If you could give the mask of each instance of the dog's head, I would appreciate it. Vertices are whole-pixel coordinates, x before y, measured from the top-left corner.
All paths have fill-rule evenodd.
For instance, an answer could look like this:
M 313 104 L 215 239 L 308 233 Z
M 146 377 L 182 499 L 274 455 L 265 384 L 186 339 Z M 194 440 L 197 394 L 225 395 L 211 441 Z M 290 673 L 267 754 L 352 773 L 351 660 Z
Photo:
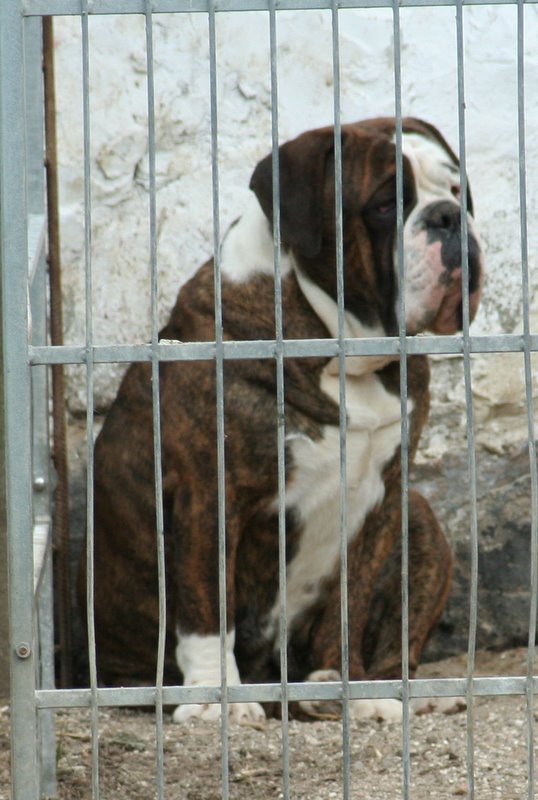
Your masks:
M 428 329 L 436 333 L 454 333 L 462 327 L 462 249 L 460 199 L 460 171 L 457 158 L 442 136 L 432 125 L 407 117 L 403 122 L 403 176 L 405 291 L 406 329 L 411 334 Z M 342 126 L 342 182 L 344 303 L 346 312 L 372 332 L 393 335 L 398 331 L 397 209 L 395 119 L 381 118 Z M 337 261 L 338 237 L 336 229 L 334 131 L 333 127 L 309 131 L 279 148 L 280 224 L 282 245 L 292 253 L 299 273 L 333 299 L 337 298 Z M 475 316 L 480 296 L 483 268 L 483 257 L 472 219 L 473 205 L 469 190 L 467 196 L 467 240 L 470 320 Z M 250 184 L 269 222 L 273 219 L 272 156 L 268 156 L 255 169 Z

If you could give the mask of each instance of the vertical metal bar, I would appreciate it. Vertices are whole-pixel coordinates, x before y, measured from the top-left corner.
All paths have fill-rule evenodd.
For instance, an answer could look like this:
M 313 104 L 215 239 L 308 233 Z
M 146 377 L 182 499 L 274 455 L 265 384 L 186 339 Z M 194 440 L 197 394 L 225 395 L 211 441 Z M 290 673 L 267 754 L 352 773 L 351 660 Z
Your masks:
M 24 20 L 25 79 L 26 137 L 27 208 L 29 215 L 36 214 L 42 215 L 44 211 L 43 139 L 44 119 L 43 92 L 42 35 L 42 17 L 29 17 Z M 29 255 L 31 260 L 32 255 L 30 247 Z
M 0 648 L 0 702 L 5 703 L 9 699 L 10 681 L 11 649 L 9 645 L 10 635 L 9 608 L 8 557 L 8 531 L 6 513 L 6 461 L 5 457 L 0 460 L 0 633 L 1 641 L 8 645 Z M 5 454 L 4 379 L 4 364 L 2 332 L 0 327 L 0 453 Z M 0 250 L 0 269 L 3 269 L 3 256 Z M 2 236 L 2 222 L 0 216 L 0 239 Z M 0 185 L 3 179 L 0 166 Z
M 402 734 L 403 795 L 406 800 L 410 797 L 410 772 L 409 671 L 409 527 L 408 512 L 409 492 L 408 409 L 408 391 L 405 286 L 405 268 L 403 234 L 404 221 L 403 182 L 403 149 L 401 50 L 401 37 L 400 14 L 398 2 L 394 0 L 393 8 L 394 58 L 395 88 L 396 178 L 397 224 L 397 246 L 396 253 L 399 293 L 398 304 L 400 356 L 401 467 L 401 592 L 402 614 L 401 644 L 402 650 L 402 701 L 403 705 Z
M 474 708 L 473 681 L 475 662 L 477 622 L 478 562 L 478 534 L 475 445 L 469 334 L 469 282 L 466 153 L 465 116 L 464 43 L 463 20 L 463 0 L 456 0 L 456 28 L 457 52 L 459 149 L 461 197 L 460 201 L 461 215 L 461 243 L 463 298 L 463 351 L 465 398 L 467 422 L 468 468 L 470 508 L 471 583 L 470 592 L 470 608 L 467 671 L 467 779 L 469 800 L 474 799 Z
M 38 597 L 39 638 L 40 648 L 40 682 L 42 688 L 54 688 L 54 643 L 53 610 L 52 552 L 49 545 L 45 558 L 42 582 Z M 55 717 L 53 709 L 42 709 L 39 713 L 39 728 L 41 744 L 40 783 L 41 795 L 48 798 L 56 797 L 57 791 L 56 768 L 56 738 Z
M 94 444 L 93 436 L 94 400 L 93 323 L 93 283 L 91 249 L 92 237 L 91 181 L 90 120 L 89 38 L 89 21 L 88 0 L 81 0 L 82 70 L 83 105 L 83 147 L 84 169 L 84 255 L 85 277 L 85 338 L 86 394 L 87 498 L 86 521 L 87 543 L 87 619 L 89 664 L 91 699 L 91 773 L 92 799 L 99 800 L 99 715 L 97 699 L 98 678 L 97 673 L 94 608 Z
M 71 605 L 69 511 L 69 483 L 67 458 L 64 365 L 56 364 L 51 367 L 52 389 L 53 458 L 57 479 L 54 502 L 54 533 L 55 563 L 54 568 L 58 627 L 60 686 L 66 687 L 72 686 Z M 43 60 L 46 156 L 45 161 L 46 174 L 50 305 L 50 336 L 52 345 L 63 345 L 63 319 L 59 219 L 59 205 L 57 163 L 55 84 L 53 22 L 52 17 L 44 17 L 43 22 Z
M 29 286 L 31 317 L 31 341 L 33 345 L 46 344 L 48 327 L 47 304 L 47 268 L 45 247 L 45 187 L 43 168 L 45 108 L 47 96 L 45 71 L 46 53 L 44 34 L 47 24 L 39 17 L 31 17 L 24 21 L 26 137 L 27 209 L 29 216 Z M 51 689 L 55 687 L 54 608 L 51 539 L 51 494 L 48 367 L 36 365 L 31 371 L 32 405 L 32 443 L 34 578 L 39 662 L 38 683 L 40 688 Z M 57 793 L 55 715 L 53 709 L 40 709 L 38 713 L 40 788 L 41 796 L 52 797 Z M 39 538 L 46 548 L 41 561 L 35 546 Z M 39 233 L 33 243 L 31 229 L 35 226 Z
M 530 343 L 530 302 L 527 209 L 526 156 L 525 116 L 525 64 L 524 55 L 525 33 L 524 22 L 525 10 L 522 0 L 517 1 L 517 50 L 519 185 L 521 258 L 522 278 L 524 368 L 528 434 L 528 445 L 531 486 L 530 599 L 527 665 L 527 682 L 526 693 L 528 774 L 527 797 L 531 800 L 535 797 L 534 720 L 534 705 L 533 682 L 535 660 L 538 590 L 538 469 L 536 457 L 531 354 Z
M 282 306 L 280 203 L 279 134 L 277 34 L 275 0 L 269 0 L 270 67 L 271 79 L 272 180 L 273 204 L 274 280 L 275 326 L 275 358 L 277 398 L 277 458 L 278 480 L 278 531 L 279 553 L 279 633 L 281 688 L 282 775 L 282 791 L 284 800 L 288 800 L 290 793 L 289 735 L 288 713 L 287 608 L 286 541 L 285 477 L 285 415 L 284 392 L 283 329 Z
M 347 414 L 346 391 L 345 334 L 345 299 L 343 237 L 342 160 L 341 100 L 340 81 L 340 45 L 338 0 L 333 0 L 331 7 L 333 78 L 334 152 L 335 174 L 335 199 L 336 261 L 338 324 L 339 408 L 339 464 L 340 486 L 340 584 L 341 606 L 341 666 L 342 688 L 342 734 L 343 740 L 342 763 L 342 788 L 344 800 L 350 798 L 349 698 L 349 625 L 348 602 L 348 525 L 347 502 Z
M 164 800 L 164 742 L 162 690 L 163 686 L 166 633 L 166 601 L 163 500 L 162 482 L 160 393 L 158 347 L 159 334 L 158 313 L 157 229 L 156 216 L 155 131 L 155 109 L 152 0 L 146 0 L 145 11 L 147 75 L 149 186 L 150 259 L 151 287 L 151 335 L 152 357 L 151 362 L 152 390 L 155 498 L 156 510 L 156 540 L 158 572 L 159 606 L 159 621 L 155 703 L 156 725 L 156 779 L 158 800 Z
M 43 531 L 42 539 L 45 544 L 45 552 L 42 564 L 34 562 L 34 578 L 38 623 L 39 687 L 45 689 L 55 689 L 54 601 L 53 592 L 51 502 L 50 492 L 51 480 L 50 470 L 48 369 L 44 366 L 34 366 L 31 373 L 32 393 L 32 471 L 34 488 L 33 507 L 33 527 L 34 551 L 39 532 Z M 42 708 L 38 713 L 40 752 L 40 787 L 42 795 L 48 797 L 56 796 L 56 743 L 54 710 Z M 47 281 L 44 237 L 40 253 L 35 257 L 37 261 L 35 273 L 30 286 L 30 302 L 32 325 L 32 344 L 47 343 Z M 38 38 L 31 38 L 35 48 L 30 57 L 34 58 L 40 54 L 41 30 Z M 42 137 L 33 145 L 42 151 Z
M 221 766 L 222 800 L 228 800 L 229 795 L 228 688 L 227 660 L 226 655 L 227 646 L 226 545 L 225 454 L 224 393 L 224 373 L 221 270 L 220 243 L 220 210 L 218 148 L 217 50 L 216 37 L 215 0 L 209 0 L 208 13 L 210 73 L 211 149 L 214 270 L 215 314 L 215 339 L 216 353 L 215 360 L 217 435 L 217 448 L 218 528 L 219 592 L 221 675 Z
M 12 792 L 14 800 L 36 800 L 38 794 L 37 727 L 35 703 L 36 657 L 34 642 L 33 563 L 31 480 L 31 394 L 28 349 L 28 273 L 25 136 L 23 21 L 19 2 L 0 3 L 0 250 L 4 375 L 6 489 L 7 499 L 11 693 Z

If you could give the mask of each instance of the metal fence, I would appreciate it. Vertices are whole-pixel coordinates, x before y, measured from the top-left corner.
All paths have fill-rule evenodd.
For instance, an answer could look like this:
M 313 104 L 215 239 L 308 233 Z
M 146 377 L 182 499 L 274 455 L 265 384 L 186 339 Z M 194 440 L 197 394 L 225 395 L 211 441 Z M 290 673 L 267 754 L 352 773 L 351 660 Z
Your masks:
M 385 7 L 393 10 L 394 62 L 399 207 L 398 268 L 403 279 L 400 7 L 453 5 L 456 16 L 457 44 L 459 144 L 462 188 L 466 185 L 465 90 L 462 12 L 461 0 L 249 0 L 8 0 L 0 4 L 0 200 L 3 332 L 5 360 L 6 436 L 10 588 L 13 800 L 55 795 L 54 711 L 63 708 L 83 707 L 91 710 L 93 798 L 99 797 L 99 709 L 105 706 L 151 706 L 155 707 L 157 759 L 157 797 L 164 798 L 163 705 L 187 702 L 222 703 L 222 798 L 229 797 L 227 703 L 243 701 L 276 701 L 282 705 L 283 797 L 290 797 L 287 703 L 301 699 L 343 699 L 343 798 L 350 797 L 348 700 L 358 698 L 401 698 L 403 702 L 403 797 L 410 798 L 409 702 L 413 697 L 467 696 L 468 797 L 474 797 L 473 734 L 473 701 L 476 696 L 513 694 L 526 696 L 528 737 L 528 798 L 534 797 L 534 694 L 538 689 L 533 662 L 538 584 L 537 482 L 532 394 L 531 353 L 538 350 L 538 336 L 530 333 L 526 203 L 524 41 L 524 2 L 518 1 L 518 110 L 522 285 L 524 314 L 522 335 L 473 336 L 469 332 L 468 297 L 465 304 L 462 336 L 407 338 L 403 322 L 398 337 L 362 340 L 345 338 L 342 306 L 336 340 L 289 340 L 283 339 L 279 277 L 279 248 L 275 248 L 276 276 L 275 298 L 276 326 L 274 341 L 223 341 L 220 309 L 218 120 L 215 21 L 217 13 L 251 10 L 267 12 L 270 28 L 272 127 L 274 149 L 279 143 L 276 16 L 285 9 L 327 9 L 331 13 L 333 41 L 334 119 L 337 135 L 340 121 L 339 9 Z M 50 499 L 47 368 L 53 364 L 82 365 L 86 374 L 88 477 L 87 529 L 89 552 L 93 537 L 93 463 L 94 365 L 148 361 L 152 371 L 156 463 L 160 465 L 158 366 L 164 360 L 210 360 L 215 362 L 218 392 L 220 598 L 222 654 L 226 645 L 226 611 L 225 584 L 223 364 L 228 359 L 268 358 L 277 364 L 279 421 L 284 419 L 283 369 L 286 357 L 337 356 L 340 364 L 340 398 L 345 400 L 344 360 L 348 355 L 399 355 L 402 370 L 403 572 L 403 676 L 401 680 L 353 682 L 347 673 L 345 590 L 343 594 L 343 674 L 341 683 L 288 684 L 285 645 L 281 647 L 281 684 L 228 686 L 224 658 L 221 687 L 164 687 L 164 553 L 161 535 L 157 537 L 161 594 L 158 671 L 154 688 L 99 689 L 91 612 L 89 617 L 90 689 L 54 689 L 50 565 Z M 463 356 L 468 428 L 468 470 L 472 517 L 470 529 L 472 572 L 468 666 L 466 679 L 410 679 L 407 646 L 407 472 L 406 355 L 415 353 L 458 354 Z M 148 345 L 93 344 L 90 161 L 89 50 L 88 26 L 90 14 L 144 14 L 146 25 L 151 253 L 152 338 Z M 158 342 L 157 293 L 154 79 L 152 14 L 195 11 L 207 16 L 210 51 L 214 244 L 216 276 L 216 341 L 208 343 L 162 343 Z M 476 678 L 474 672 L 477 608 L 478 542 L 470 358 L 472 353 L 522 352 L 525 366 L 530 474 L 532 483 L 531 602 L 527 677 Z M 45 214 L 43 185 L 42 92 L 39 62 L 41 19 L 44 15 L 77 15 L 81 21 L 83 80 L 86 312 L 86 342 L 79 346 L 50 346 L 46 332 Z M 280 532 L 280 591 L 285 597 L 284 421 L 278 426 Z M 341 510 L 341 583 L 346 587 L 345 491 Z M 340 419 L 341 481 L 345 484 L 345 411 Z M 339 138 L 336 134 L 337 189 L 341 187 Z M 278 195 L 275 191 L 275 240 L 279 241 Z M 285 644 L 286 620 L 284 607 L 281 612 L 281 644 Z M 155 474 L 157 502 L 162 495 L 160 469 Z M 163 531 L 163 506 L 158 508 L 157 530 Z M 342 298 L 342 247 L 340 243 L 339 280 Z M 94 582 L 89 568 L 88 593 L 91 601 Z M 28 293 L 32 324 L 29 337 Z

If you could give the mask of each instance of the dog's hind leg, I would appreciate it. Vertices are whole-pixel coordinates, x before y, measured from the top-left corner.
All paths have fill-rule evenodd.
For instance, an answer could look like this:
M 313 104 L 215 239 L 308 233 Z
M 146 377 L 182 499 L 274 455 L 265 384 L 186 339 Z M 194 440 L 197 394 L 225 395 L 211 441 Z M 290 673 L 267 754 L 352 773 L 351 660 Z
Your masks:
M 347 585 L 349 677 L 353 680 L 361 680 L 367 677 L 363 654 L 363 642 L 376 581 L 399 535 L 400 519 L 399 492 L 394 491 L 368 519 L 358 537 L 351 543 L 348 553 Z M 341 640 L 341 597 L 339 576 L 335 576 L 325 604 L 314 624 L 310 641 L 310 660 L 315 669 L 305 679 L 317 681 L 337 680 L 341 672 L 342 649 Z M 403 713 L 399 700 L 388 699 L 368 700 L 351 700 L 349 709 L 352 716 L 357 719 L 371 717 L 388 721 L 398 721 Z M 327 707 L 324 703 L 307 704 L 301 703 L 301 709 L 311 716 L 323 716 L 334 713 L 334 702 Z
M 452 567 L 452 557 L 444 535 L 427 501 L 418 492 L 411 492 L 409 498 L 409 670 L 411 678 L 415 675 L 423 649 L 432 630 L 444 608 L 449 590 Z M 364 655 L 369 678 L 399 678 L 401 674 L 401 627 L 402 623 L 401 602 L 401 548 L 397 547 L 388 561 L 376 591 L 364 640 Z M 453 713 L 465 707 L 465 699 L 456 697 L 418 699 L 412 700 L 412 711 L 417 714 L 433 711 Z
M 374 520 L 367 521 L 360 538 L 351 547 L 348 564 L 349 650 L 349 673 L 352 680 L 400 678 L 402 673 L 401 549 L 399 540 L 401 527 L 400 494 L 397 490 L 388 497 Z M 414 675 L 424 645 L 445 604 L 450 584 L 452 558 L 445 537 L 427 501 L 419 493 L 409 492 L 409 654 L 410 674 Z M 339 587 L 336 585 L 322 614 L 312 641 L 315 662 L 323 667 L 310 673 L 307 680 L 338 680 L 341 645 Z M 401 703 L 397 700 L 355 700 L 350 703 L 350 713 L 354 718 L 371 717 L 393 721 L 401 718 Z M 312 708 L 301 705 L 304 711 L 318 717 L 324 710 L 318 705 Z
M 409 496 L 409 631 L 408 639 L 410 675 L 414 675 L 427 640 L 445 605 L 450 586 L 452 567 L 452 556 L 443 532 L 426 499 L 416 491 L 410 491 Z M 369 677 L 388 679 L 401 677 L 401 652 L 402 618 L 401 589 L 401 547 L 399 543 L 387 561 L 377 584 L 364 637 L 363 654 Z

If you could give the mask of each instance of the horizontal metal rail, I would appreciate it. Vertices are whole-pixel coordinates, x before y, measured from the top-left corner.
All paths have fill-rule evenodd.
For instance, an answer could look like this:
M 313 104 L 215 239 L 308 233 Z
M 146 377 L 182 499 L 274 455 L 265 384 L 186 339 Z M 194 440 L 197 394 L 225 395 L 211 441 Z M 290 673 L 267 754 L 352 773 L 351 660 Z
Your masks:
M 22 4 L 23 14 L 27 16 L 60 15 L 81 15 L 81 0 L 25 0 Z M 89 0 L 87 4 L 89 15 L 125 14 L 144 14 L 146 9 L 146 0 Z M 196 12 L 209 13 L 209 0 L 153 0 L 153 13 Z M 215 12 L 269 11 L 269 0 L 216 0 L 214 7 Z M 331 10 L 334 4 L 329 0 L 276 0 L 275 5 L 276 10 Z M 342 10 L 351 9 L 393 8 L 393 0 L 339 0 L 338 8 Z M 456 0 L 400 0 L 399 7 L 456 7 Z M 464 6 L 483 5 L 517 5 L 517 0 L 463 0 Z M 525 4 L 531 5 L 536 4 L 537 0 L 524 0 Z
M 30 364 L 34 366 L 56 364 L 86 364 L 90 359 L 94 363 L 114 363 L 151 362 L 154 350 L 151 344 L 126 345 L 95 345 L 89 353 L 84 345 L 46 346 L 34 346 L 29 348 Z M 215 360 L 215 342 L 179 342 L 162 340 L 156 348 L 158 360 L 163 362 L 209 360 Z M 406 352 L 410 355 L 463 355 L 464 341 L 461 336 L 418 336 L 406 338 Z M 484 336 L 470 336 L 468 342 L 469 353 L 476 354 L 523 352 L 528 345 L 521 334 L 499 334 Z M 336 357 L 339 352 L 339 341 L 335 339 L 286 339 L 281 342 L 284 358 L 317 357 Z M 224 358 L 233 360 L 276 358 L 277 342 L 272 340 L 223 341 Z M 383 338 L 343 339 L 346 356 L 400 355 L 400 338 L 384 337 Z M 529 335 L 529 348 L 532 353 L 538 351 L 538 335 Z
M 409 698 L 464 697 L 468 688 L 467 678 L 436 678 L 432 679 L 413 679 L 408 682 Z M 154 706 L 156 699 L 156 687 L 126 687 L 120 688 L 98 688 L 94 699 L 99 706 Z M 528 690 L 527 678 L 523 676 L 517 677 L 478 677 L 471 680 L 473 696 L 524 696 Z M 180 703 L 221 703 L 223 694 L 220 687 L 198 686 L 165 686 L 162 690 L 162 701 L 164 705 L 176 705 Z M 37 708 L 54 708 L 91 707 L 92 693 L 90 689 L 71 689 L 67 690 L 37 690 L 36 695 Z M 342 682 L 317 682 L 295 683 L 291 682 L 287 684 L 288 701 L 319 700 L 342 700 L 343 692 Z M 349 681 L 349 699 L 369 699 L 402 698 L 403 684 L 401 680 L 382 681 Z M 282 698 L 282 684 L 244 684 L 227 687 L 228 702 L 280 702 Z M 538 677 L 534 677 L 533 691 L 538 692 Z

